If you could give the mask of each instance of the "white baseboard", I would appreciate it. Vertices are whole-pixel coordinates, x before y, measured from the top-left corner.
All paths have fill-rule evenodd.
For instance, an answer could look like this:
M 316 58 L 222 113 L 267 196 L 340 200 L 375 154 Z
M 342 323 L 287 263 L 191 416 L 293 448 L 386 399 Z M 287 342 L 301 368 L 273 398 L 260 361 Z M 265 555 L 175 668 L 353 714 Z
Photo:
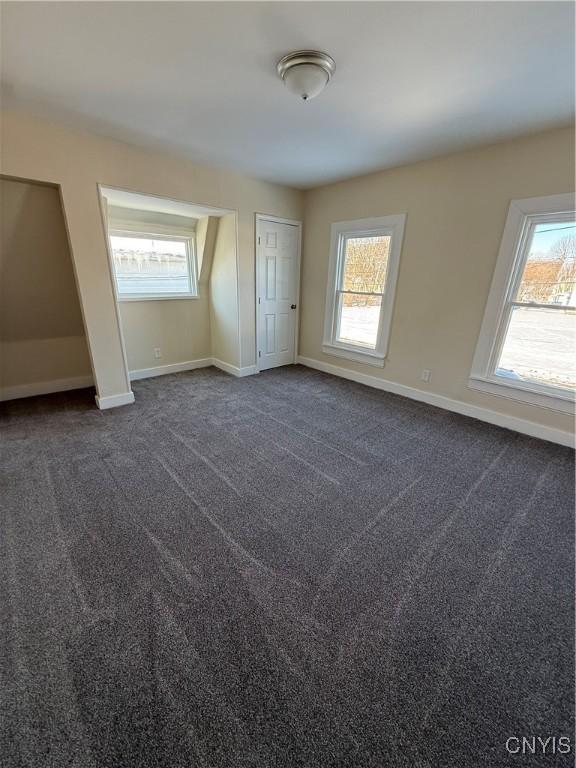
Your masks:
M 299 356 L 297 361 L 302 365 L 372 387 L 406 397 L 499 426 L 531 436 L 570 447 L 575 447 L 575 438 L 574 434 L 561 430 L 544 426 L 521 418 L 509 416 L 487 409 L 433 393 L 427 392 L 378 377 L 358 372 L 310 358 Z
M 4 401 L 73 390 L 93 386 L 93 377 L 88 375 L 27 384 L 13 386 L 0 388 L 0 401 Z
M 258 369 L 256 365 L 243 367 L 241 368 L 232 365 L 215 358 L 212 359 L 212 364 L 216 367 L 236 377 L 244 377 L 258 373 Z
M 192 370 L 199 368 L 211 366 L 213 362 L 212 358 L 204 358 L 180 363 L 163 365 L 145 369 L 139 369 L 131 371 L 129 375 L 131 381 Z
M 244 377 L 258 373 L 258 366 L 237 367 L 216 358 L 202 358 L 202 359 L 144 369 L 136 370 L 130 372 L 130 379 L 135 380 L 147 378 L 186 371 L 205 367 L 214 366 L 236 377 Z
M 97 406 L 101 410 L 113 408 L 134 403 L 135 398 L 133 392 L 131 391 L 120 394 L 102 397 L 96 396 L 95 398 Z
M 239 369 L 240 371 L 239 376 L 244 377 L 254 375 L 259 373 L 258 365 L 253 365 L 251 366 L 246 366 Z

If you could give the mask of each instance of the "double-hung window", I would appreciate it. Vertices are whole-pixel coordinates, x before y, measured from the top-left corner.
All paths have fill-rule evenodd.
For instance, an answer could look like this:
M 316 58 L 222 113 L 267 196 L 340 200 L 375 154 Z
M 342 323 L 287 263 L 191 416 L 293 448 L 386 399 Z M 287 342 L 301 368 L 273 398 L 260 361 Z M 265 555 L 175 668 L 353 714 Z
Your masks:
M 332 225 L 330 258 L 323 347 L 325 353 L 379 366 L 383 366 L 387 350 L 405 219 L 403 215 L 338 222 Z
M 183 234 L 160 234 L 143 231 L 121 230 L 111 230 L 110 241 L 118 295 L 121 300 L 132 300 L 194 297 L 198 295 L 195 244 L 194 232 Z
M 470 378 L 470 387 L 566 412 L 573 412 L 576 386 L 576 221 L 574 195 L 566 194 L 512 201 L 510 208 Z

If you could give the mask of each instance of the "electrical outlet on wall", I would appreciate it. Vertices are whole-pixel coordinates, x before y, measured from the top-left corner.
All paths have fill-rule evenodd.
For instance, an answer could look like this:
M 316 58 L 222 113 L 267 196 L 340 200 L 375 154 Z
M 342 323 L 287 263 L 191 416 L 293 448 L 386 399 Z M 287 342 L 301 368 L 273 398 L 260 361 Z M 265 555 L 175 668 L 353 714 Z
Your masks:
M 423 382 L 429 382 L 430 380 L 431 374 L 431 370 L 427 369 L 423 369 L 420 377 Z
M 156 347 L 155 349 L 154 347 L 154 356 L 156 359 L 160 359 L 162 356 L 161 349 L 160 347 Z

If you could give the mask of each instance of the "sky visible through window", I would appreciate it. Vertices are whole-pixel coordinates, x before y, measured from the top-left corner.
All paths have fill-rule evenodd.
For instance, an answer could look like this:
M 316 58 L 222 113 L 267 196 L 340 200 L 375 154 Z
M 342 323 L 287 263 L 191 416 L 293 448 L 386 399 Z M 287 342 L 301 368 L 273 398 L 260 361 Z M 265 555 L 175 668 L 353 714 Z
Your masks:
M 531 249 L 531 256 L 538 258 L 545 258 L 549 257 L 555 245 L 563 236 L 576 237 L 576 223 L 568 222 L 560 222 L 555 224 L 540 224 L 536 226 Z

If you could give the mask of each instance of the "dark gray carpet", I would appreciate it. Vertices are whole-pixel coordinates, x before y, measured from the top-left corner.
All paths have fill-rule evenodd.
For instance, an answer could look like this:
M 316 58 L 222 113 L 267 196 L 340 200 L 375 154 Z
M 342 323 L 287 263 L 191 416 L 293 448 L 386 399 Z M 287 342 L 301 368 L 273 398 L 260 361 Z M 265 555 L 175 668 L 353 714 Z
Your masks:
M 573 735 L 573 464 L 570 450 L 295 366 L 239 380 L 212 369 L 136 382 L 136 405 L 99 413 L 88 390 L 5 404 L 2 417 L 1 618 L 3 652 L 1 768 L 254 768 L 339 766 L 433 768 L 572 765 L 573 755 L 524 755 L 510 756 L 504 747 L 508 737 Z

